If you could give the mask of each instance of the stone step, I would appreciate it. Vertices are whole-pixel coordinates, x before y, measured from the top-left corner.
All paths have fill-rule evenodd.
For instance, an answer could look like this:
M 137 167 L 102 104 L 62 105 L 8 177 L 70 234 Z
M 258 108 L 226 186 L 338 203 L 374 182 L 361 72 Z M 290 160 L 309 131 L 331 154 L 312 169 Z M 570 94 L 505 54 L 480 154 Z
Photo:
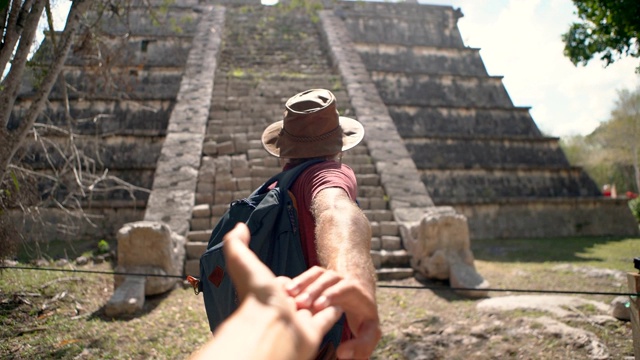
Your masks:
M 187 241 L 190 242 L 208 242 L 208 241 L 210 237 L 212 228 L 208 230 L 204 230 L 190 231 L 187 234 Z
M 404 267 L 409 267 L 410 256 L 406 250 L 395 250 L 391 251 L 383 250 L 372 250 L 370 251 L 374 266 L 377 269 L 383 268 Z
M 363 175 L 372 174 L 377 174 L 375 168 L 376 167 L 372 164 L 354 164 L 347 162 L 343 160 L 343 162 L 352 168 L 352 169 L 356 175 L 356 177 Z
M 400 236 L 383 236 L 379 237 L 373 237 L 371 240 L 371 250 L 382 250 L 391 251 L 402 250 L 403 248 L 402 242 Z
M 359 205 L 361 209 L 366 210 L 388 210 L 388 201 L 384 197 L 370 198 L 360 198 L 360 196 L 357 200 Z
M 204 252 L 205 252 L 207 248 L 208 242 L 196 242 L 190 241 L 185 244 L 186 256 L 187 259 L 199 259 Z
M 393 221 L 393 214 L 391 210 L 363 210 L 364 214 L 366 215 L 370 222 L 391 221 Z
M 396 280 L 400 280 L 412 277 L 414 276 L 414 270 L 409 267 L 400 267 L 396 268 L 388 268 L 376 269 L 376 274 L 378 282 L 379 281 Z

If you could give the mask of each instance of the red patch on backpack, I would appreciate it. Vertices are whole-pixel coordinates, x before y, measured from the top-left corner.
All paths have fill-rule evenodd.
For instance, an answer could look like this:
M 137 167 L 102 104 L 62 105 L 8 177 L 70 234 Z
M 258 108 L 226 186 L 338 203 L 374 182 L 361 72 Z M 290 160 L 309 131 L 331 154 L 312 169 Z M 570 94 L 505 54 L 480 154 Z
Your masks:
M 219 287 L 224 277 L 224 271 L 220 266 L 216 266 L 216 268 L 209 274 L 208 279 L 211 283 L 213 283 L 216 287 L 217 288 Z

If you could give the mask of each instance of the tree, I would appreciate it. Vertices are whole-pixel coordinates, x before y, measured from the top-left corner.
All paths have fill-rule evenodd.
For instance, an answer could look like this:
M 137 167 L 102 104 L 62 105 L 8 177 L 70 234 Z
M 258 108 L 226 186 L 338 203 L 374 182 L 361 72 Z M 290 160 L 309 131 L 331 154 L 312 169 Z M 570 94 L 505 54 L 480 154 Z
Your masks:
M 609 152 L 615 157 L 611 160 L 615 163 L 631 165 L 633 169 L 636 191 L 640 190 L 640 85 L 635 91 L 623 90 L 618 92 L 618 98 L 612 111 L 610 120 L 600 127 L 601 138 L 606 142 Z
M 571 164 L 583 167 L 596 182 L 601 186 L 605 184 L 615 184 L 618 191 L 633 191 L 638 192 L 640 188 L 640 86 L 634 91 L 624 90 L 618 91 L 618 98 L 615 103 L 609 119 L 587 136 L 578 135 L 561 139 L 562 148 Z
M 640 2 L 636 0 L 573 0 L 580 22 L 572 24 L 566 33 L 562 35 L 562 39 L 565 44 L 564 53 L 575 65 L 581 64 L 586 65 L 594 56 L 599 55 L 601 60 L 605 62 L 605 67 L 626 56 L 640 57 Z M 640 72 L 640 65 L 636 71 Z
M 9 121 L 12 108 L 18 93 L 31 48 L 43 10 L 49 4 L 48 0 L 11 0 L 6 3 L 6 7 L 0 10 L 3 20 L 4 32 L 0 49 L 0 70 L 4 70 L 13 53 L 10 70 L 0 85 L 2 91 L 0 99 L 0 182 L 3 181 L 8 167 L 17 150 L 22 143 L 28 131 L 31 130 L 38 116 L 42 112 L 49 94 L 61 71 L 71 47 L 73 38 L 80 25 L 80 18 L 89 8 L 91 1 L 83 0 L 74 0 L 70 9 L 65 27 L 60 40 L 57 45 L 50 67 L 41 82 L 37 93 L 25 116 L 10 125 Z
M 74 133 L 74 124 L 78 119 L 71 118 L 63 68 L 72 46 L 76 53 L 86 47 L 93 49 L 102 31 L 100 24 L 102 16 L 125 18 L 131 5 L 128 0 L 112 0 L 102 1 L 72 0 L 63 32 L 56 32 L 52 25 L 50 0 L 0 0 L 0 16 L 3 20 L 0 47 L 0 69 L 4 70 L 11 64 L 10 69 L 0 84 L 0 171 L 0 259 L 12 254 L 22 237 L 13 230 L 13 221 L 8 214 L 10 210 L 17 210 L 46 226 L 47 222 L 39 216 L 41 209 L 54 207 L 65 213 L 67 221 L 54 224 L 56 231 L 72 232 L 77 220 L 91 222 L 91 215 L 84 212 L 83 202 L 88 203 L 97 195 L 124 190 L 135 200 L 137 193 L 150 191 L 128 183 L 109 173 L 109 169 L 101 168 L 97 151 L 87 151 L 86 143 L 94 143 L 87 136 Z M 57 81 L 66 105 L 66 124 L 62 126 L 41 122 L 38 118 L 46 107 L 51 90 Z M 33 171 L 20 162 L 22 155 L 28 152 L 34 141 L 24 142 L 27 135 L 36 142 L 50 165 L 50 169 L 43 171 Z M 30 84 L 35 87 L 29 98 L 29 107 L 18 115 L 12 113 L 24 76 L 35 76 L 38 80 Z M 29 59 L 37 28 L 45 10 L 49 26 L 46 45 L 39 50 L 33 58 Z M 109 78 L 110 67 L 105 67 L 103 78 Z M 126 40 L 126 34 L 121 38 Z

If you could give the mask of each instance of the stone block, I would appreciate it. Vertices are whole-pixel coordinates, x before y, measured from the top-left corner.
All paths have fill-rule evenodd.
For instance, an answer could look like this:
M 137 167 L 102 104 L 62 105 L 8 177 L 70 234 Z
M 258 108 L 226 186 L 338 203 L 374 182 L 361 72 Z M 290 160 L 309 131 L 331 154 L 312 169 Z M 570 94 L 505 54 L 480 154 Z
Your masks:
M 406 268 L 384 268 L 376 270 L 376 275 L 378 280 L 383 281 L 400 280 L 413 277 L 414 273 L 413 269 L 405 267 Z
M 196 230 L 192 231 L 188 231 L 187 236 L 188 242 L 208 242 L 209 239 L 211 234 L 211 230 Z
M 249 160 L 266 158 L 271 155 L 269 155 L 264 149 L 248 149 L 247 152 L 247 156 Z
M 214 216 L 221 216 L 226 213 L 229 209 L 229 204 L 218 204 L 211 206 L 211 215 Z
M 380 253 L 380 251 L 374 250 L 373 250 L 370 252 L 373 264 L 375 269 L 380 269 L 382 266 L 382 257 Z
M 213 204 L 214 202 L 214 194 L 212 193 L 205 193 L 207 194 L 201 193 L 196 193 L 195 196 L 195 204 Z
M 383 210 L 388 209 L 388 202 L 383 198 L 385 197 L 375 197 L 373 198 L 369 198 L 369 209 L 374 210 Z
M 372 237 L 371 240 L 371 250 L 381 250 L 382 248 L 382 243 L 380 238 L 378 237 Z
M 385 196 L 384 191 L 381 187 L 377 186 L 361 186 L 359 187 L 358 188 L 358 197 L 375 198 L 381 198 Z
M 396 221 L 381 221 L 380 224 L 380 229 L 381 235 L 398 236 L 399 234 L 399 227 Z
M 247 158 L 245 154 L 240 154 L 242 155 L 237 155 L 231 156 L 231 167 L 232 169 L 237 168 L 244 168 L 248 167 L 248 162 Z
M 474 258 L 470 248 L 469 232 L 466 218 L 450 207 L 437 207 L 427 209 L 420 221 L 401 223 L 400 230 L 405 247 L 411 256 L 411 267 L 421 276 L 428 279 L 449 280 L 452 287 L 460 288 L 483 289 L 488 287 L 488 283 L 476 270 L 474 264 Z M 486 291 L 474 291 L 458 292 L 462 295 L 473 297 L 486 296 Z
M 116 290 L 105 306 L 105 315 L 109 317 L 116 317 L 120 315 L 128 315 L 133 314 L 138 311 L 142 310 L 145 300 L 145 277 L 139 276 L 127 276 Z
M 383 249 L 379 252 L 381 257 L 381 266 L 388 267 L 409 267 L 410 261 L 410 255 L 404 250 L 398 250 L 388 251 Z
M 213 182 L 207 181 L 199 181 L 197 182 L 196 191 L 198 193 L 213 193 L 215 190 L 215 186 Z
M 248 149 L 256 149 L 263 150 L 263 146 L 261 140 L 257 139 L 255 140 L 249 140 L 248 143 Z
M 253 184 L 252 182 L 252 178 L 248 177 L 244 178 L 238 178 L 236 179 L 237 185 L 238 190 L 245 191 L 249 191 L 254 190 Z
M 236 152 L 246 152 L 249 148 L 249 146 L 247 142 L 247 135 L 245 134 L 240 133 L 236 133 L 233 140 L 235 149 L 236 149 Z
M 218 143 L 217 146 L 217 153 L 222 155 L 226 155 L 231 154 L 235 152 L 235 148 L 233 142 L 231 141 L 225 141 L 227 142 Z
M 370 224 L 372 233 L 372 237 L 379 237 L 381 233 L 380 230 L 380 225 L 378 221 L 370 221 Z
M 203 230 L 212 229 L 211 221 L 212 220 L 208 217 L 204 218 L 192 218 L 190 224 L 191 222 L 191 229 L 192 231 Z
M 211 209 L 209 204 L 201 204 L 199 205 L 195 205 L 192 211 L 192 216 L 195 218 L 207 218 L 211 216 Z
M 118 272 L 139 272 L 141 267 L 145 273 L 150 272 L 171 275 L 182 275 L 185 252 L 184 246 L 186 238 L 175 233 L 164 223 L 150 221 L 141 221 L 125 224 L 117 233 L 118 264 L 117 268 Z M 145 295 L 154 295 L 163 293 L 171 289 L 176 283 L 176 278 L 150 277 L 145 282 Z M 114 281 L 119 285 L 119 280 L 117 276 Z
M 223 204 L 228 206 L 235 199 L 233 196 L 233 192 L 229 191 L 225 191 L 217 190 L 215 194 L 214 204 Z
M 214 156 L 218 154 L 218 146 L 217 142 L 213 141 L 208 141 L 203 144 L 203 151 L 202 149 L 203 154 L 204 154 L 208 156 Z
M 237 190 L 237 184 L 235 180 L 229 175 L 230 176 L 218 176 L 216 179 L 215 187 L 216 191 L 233 191 Z
M 359 198 L 358 197 L 357 202 L 360 208 L 361 209 L 365 210 L 370 209 L 370 205 L 369 198 Z
M 364 213 L 370 221 L 392 221 L 393 219 L 393 214 L 391 211 L 385 210 L 364 210 Z
M 199 259 L 189 259 L 185 261 L 184 271 L 185 275 L 189 275 L 193 276 L 197 278 L 200 278 L 201 274 L 200 273 L 200 264 Z
M 251 177 L 251 170 L 248 166 L 246 167 L 235 167 L 232 169 L 232 173 L 233 177 L 238 178 L 245 178 Z
M 186 243 L 185 247 L 186 251 L 186 256 L 187 260 L 192 259 L 199 259 L 202 254 L 206 251 L 207 246 L 208 242 L 191 242 L 191 241 Z
M 358 174 L 357 177 L 357 181 L 359 186 L 379 186 L 380 184 L 380 179 L 378 175 L 376 174 Z
M 382 249 L 390 251 L 397 250 L 401 250 L 402 246 L 400 237 L 396 236 L 383 236 L 381 237 Z

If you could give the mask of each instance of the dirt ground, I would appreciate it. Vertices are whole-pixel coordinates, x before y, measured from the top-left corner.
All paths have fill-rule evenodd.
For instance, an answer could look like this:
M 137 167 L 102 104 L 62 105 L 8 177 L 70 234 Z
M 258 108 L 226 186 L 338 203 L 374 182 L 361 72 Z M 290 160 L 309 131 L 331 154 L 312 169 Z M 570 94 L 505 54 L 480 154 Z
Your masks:
M 633 359 L 631 323 L 614 319 L 606 309 L 614 295 L 577 295 L 575 305 L 564 306 L 565 314 L 560 316 L 541 309 L 481 310 L 478 305 L 484 300 L 464 298 L 446 289 L 439 290 L 430 288 L 444 284 L 418 282 L 414 279 L 391 282 L 381 282 L 377 294 L 382 325 L 384 335 L 372 358 L 381 359 Z M 4 270 L 0 276 L 0 359 L 183 359 L 207 340 L 209 335 L 201 296 L 194 295 L 191 289 L 179 286 L 169 294 L 148 298 L 142 312 L 126 319 L 110 319 L 104 315 L 103 306 L 113 293 L 113 278 L 108 275 L 75 274 L 20 270 Z M 496 288 L 504 289 L 527 288 L 590 289 L 602 291 L 625 292 L 625 273 L 565 264 L 512 264 L 476 261 L 477 270 Z M 507 292 L 489 292 L 489 298 L 527 295 Z M 110 270 L 110 264 L 89 265 L 83 268 Z M 596 306 L 578 300 L 592 301 Z M 419 289 L 409 289 L 401 287 L 423 287 Z

